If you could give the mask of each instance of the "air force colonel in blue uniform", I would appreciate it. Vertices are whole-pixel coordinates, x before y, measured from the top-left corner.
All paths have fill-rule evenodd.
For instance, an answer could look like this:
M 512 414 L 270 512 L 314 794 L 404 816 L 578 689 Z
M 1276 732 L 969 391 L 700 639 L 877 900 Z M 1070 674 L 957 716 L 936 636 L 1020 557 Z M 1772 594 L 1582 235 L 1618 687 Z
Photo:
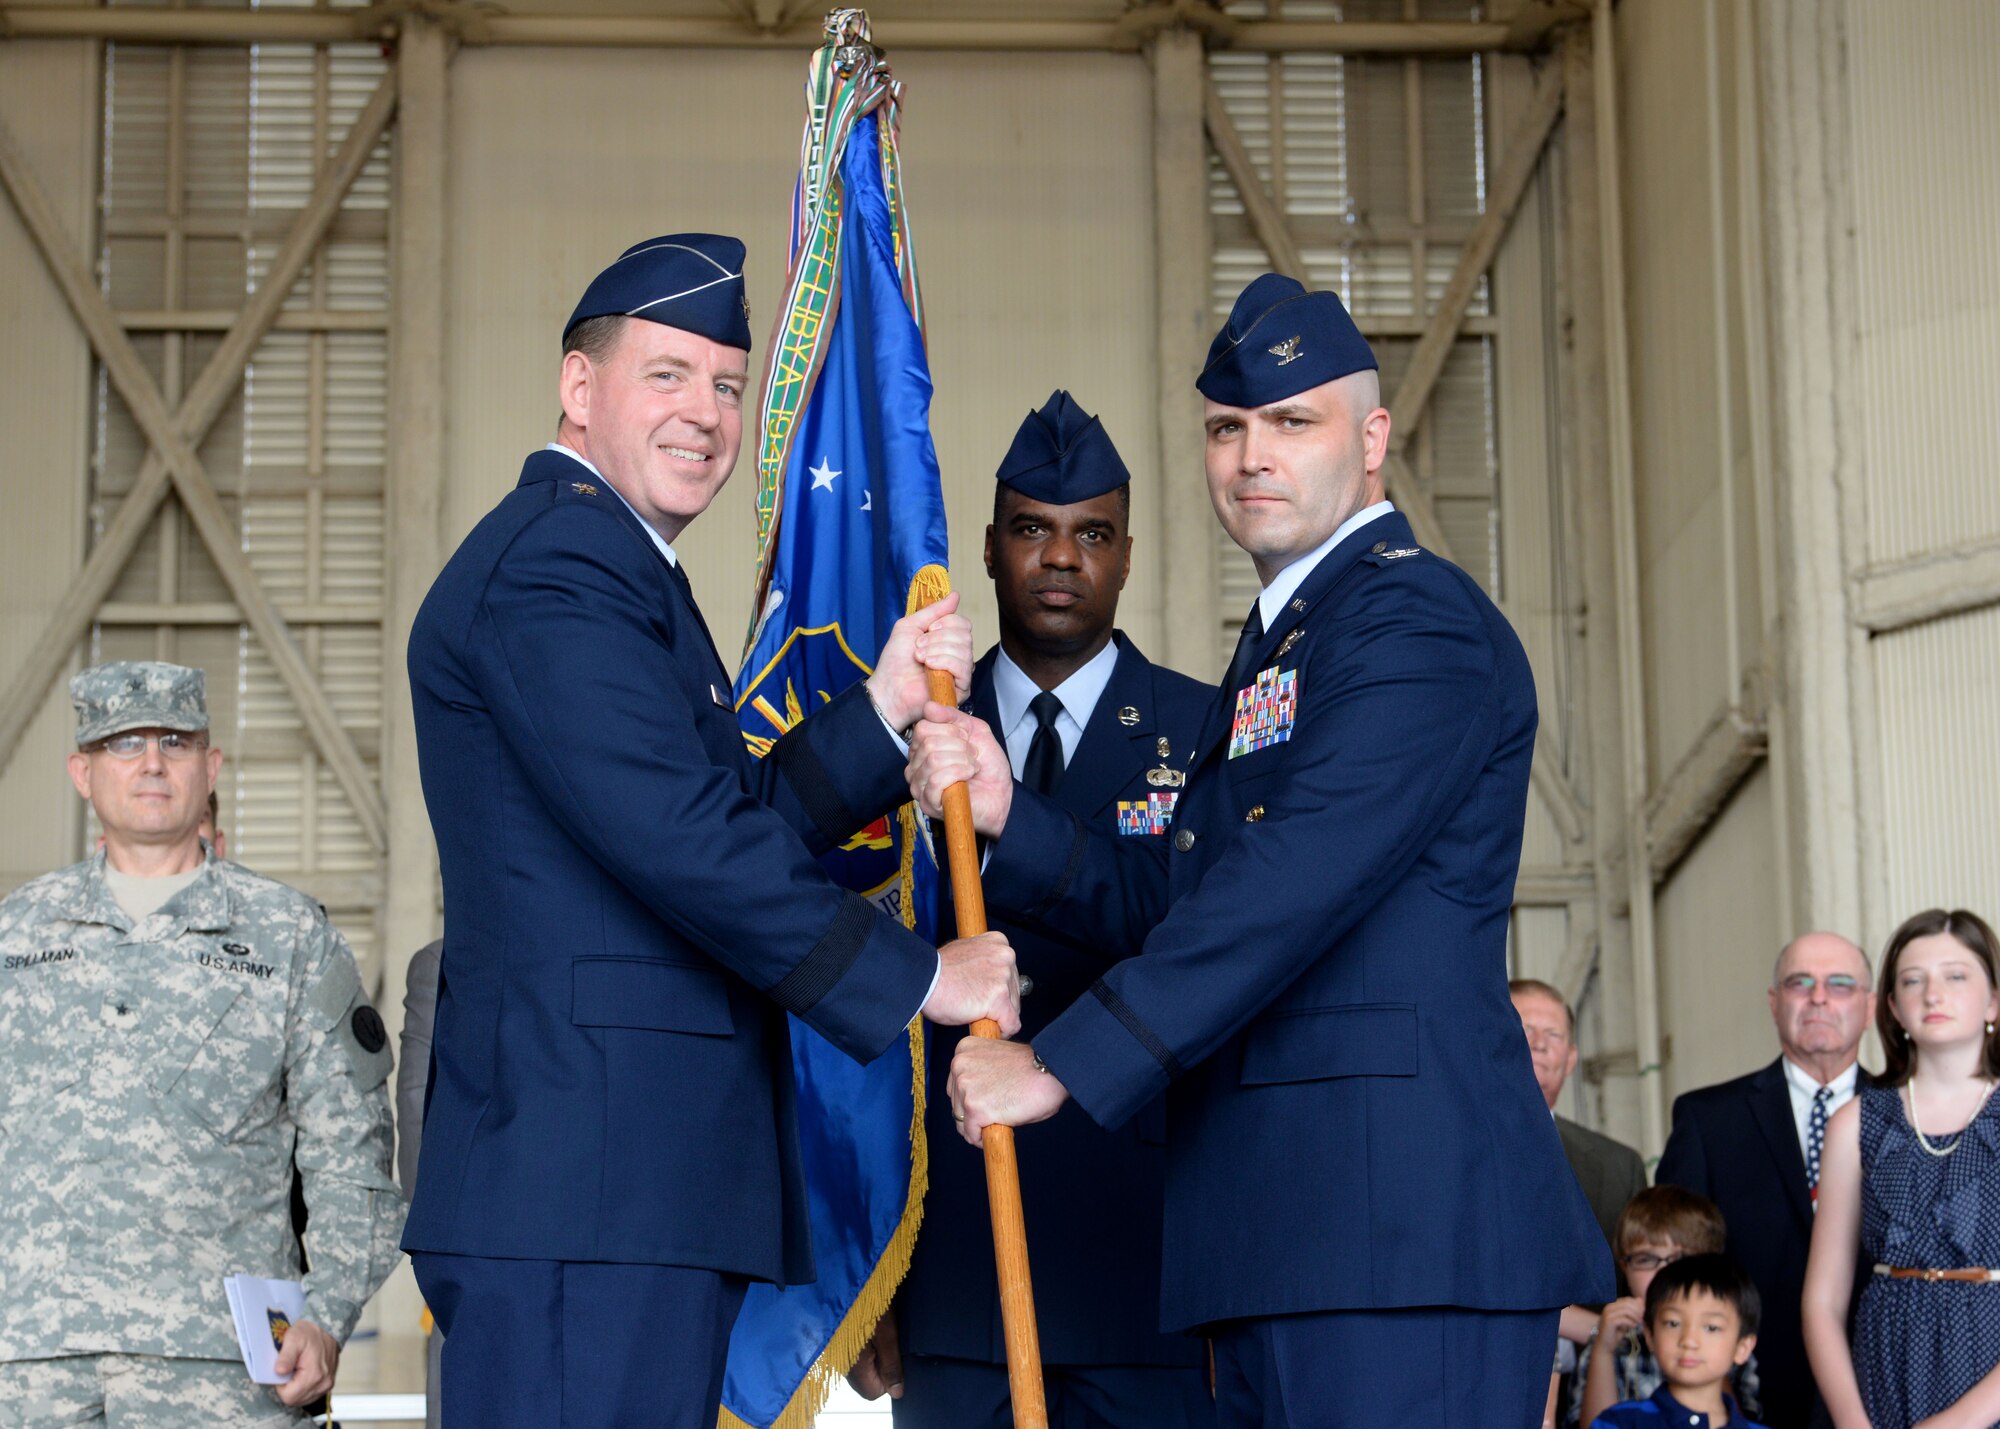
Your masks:
M 1407 521 L 1382 499 L 1388 428 L 1372 354 L 1336 297 L 1266 274 L 1242 293 L 1202 375 L 1209 493 L 1226 530 L 1254 559 L 1264 586 L 1198 744 L 1168 840 L 1107 839 L 1053 801 L 1013 786 L 990 734 L 968 716 L 933 704 L 914 748 L 913 779 L 928 801 L 950 779 L 973 775 L 976 824 L 995 838 L 985 886 L 991 903 L 1125 956 L 1029 1043 L 959 1044 L 950 1089 L 968 1140 L 988 1122 L 1035 1123 L 1073 1099 L 1099 1125 L 1118 1127 L 1166 1090 L 1169 1128 L 1161 1321 L 1170 1330 L 1204 1327 L 1215 1336 L 1219 1423 L 1232 1429 L 1422 1426 L 1426 1429 L 1524 1429 L 1541 1421 L 1562 1305 L 1599 1302 L 1613 1291 L 1612 1263 L 1540 1098 L 1508 994 L 1505 944 L 1537 719 L 1530 668 L 1507 621 L 1469 575 L 1415 545 Z
M 1065 812 L 1108 837 L 1160 844 L 1168 835 L 1199 725 L 1216 696 L 1213 688 L 1151 663 L 1115 626 L 1118 597 L 1130 572 L 1130 475 L 1101 423 L 1060 390 L 1024 420 L 1001 467 L 984 556 L 998 599 L 1000 642 L 973 670 L 971 709 L 1003 738 L 1013 773 Z M 1057 1429 L 1200 1429 L 1214 1422 L 1203 1347 L 1199 1339 L 1160 1333 L 1157 1315 L 1164 1162 L 1165 1105 L 1157 1098 L 1117 1130 L 1103 1130 L 1075 1106 L 1066 1107 L 1022 1144 L 1021 1174 L 1050 1424 Z M 956 1138 L 945 1081 L 960 1032 L 939 1029 L 930 1038 L 930 1184 L 925 1219 L 898 1303 L 907 1387 L 894 1409 L 898 1429 L 1011 1429 L 1012 1419 L 983 1161 Z M 1112 964 L 1101 948 L 1002 922 L 1023 974 L 1023 1036 L 1034 1036 Z
M 1018 1025 L 1012 954 L 998 935 L 932 948 L 824 876 L 814 859 L 904 797 L 897 738 L 922 708 L 923 661 L 970 678 L 971 631 L 945 601 L 896 625 L 873 675 L 751 762 L 731 708 L 730 685 L 670 544 L 722 487 L 740 450 L 749 335 L 738 241 L 681 234 L 636 245 L 593 282 L 565 329 L 559 443 L 528 458 L 518 485 L 467 537 L 426 597 L 408 651 L 424 789 L 441 856 L 446 926 L 422 1158 L 404 1243 L 446 1339 L 441 1397 L 446 1425 L 713 1427 L 729 1331 L 749 1280 L 808 1281 L 812 1267 L 784 1014 L 790 1011 L 858 1060 L 883 1052 L 918 1012 L 956 1024 L 984 1014 Z

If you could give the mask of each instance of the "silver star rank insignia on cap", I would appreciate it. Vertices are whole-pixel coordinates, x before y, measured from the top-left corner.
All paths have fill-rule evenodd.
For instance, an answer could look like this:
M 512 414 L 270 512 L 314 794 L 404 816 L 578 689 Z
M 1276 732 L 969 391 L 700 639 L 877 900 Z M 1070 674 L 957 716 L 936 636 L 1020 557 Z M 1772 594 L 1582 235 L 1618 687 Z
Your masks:
M 1284 366 L 1304 355 L 1298 348 L 1302 335 L 1295 335 L 1269 348 L 1267 352 L 1280 358 L 1278 366 Z

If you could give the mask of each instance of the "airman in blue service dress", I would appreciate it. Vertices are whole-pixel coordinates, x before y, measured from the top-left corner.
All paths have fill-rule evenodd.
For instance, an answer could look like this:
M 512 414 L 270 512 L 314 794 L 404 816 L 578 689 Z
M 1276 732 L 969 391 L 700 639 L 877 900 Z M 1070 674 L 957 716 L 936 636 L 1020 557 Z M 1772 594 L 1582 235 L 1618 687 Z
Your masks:
M 984 881 L 990 904 L 1123 958 L 1032 1039 L 1034 1053 L 1094 1122 L 1118 1128 L 1165 1092 L 1168 1120 L 1162 1327 L 1216 1335 L 1218 1418 L 1223 1426 L 1522 1429 L 1540 1422 L 1563 1304 L 1602 1302 L 1614 1292 L 1611 1261 L 1541 1101 L 1508 994 L 1505 945 L 1537 722 L 1531 670 L 1513 630 L 1471 576 L 1416 545 L 1404 516 L 1383 502 L 1357 512 L 1318 549 L 1273 577 L 1200 734 L 1168 839 L 1109 838 L 1058 802 L 1017 789 Z M 1265 274 L 1240 296 L 1198 385 L 1207 398 L 1244 415 L 1377 364 L 1338 298 Z M 1009 1048 L 972 1059 L 1014 1067 Z
M 784 1013 L 791 1012 L 856 1059 L 872 1058 L 904 1034 L 940 967 L 935 950 L 826 878 L 814 858 L 905 798 L 901 750 L 858 686 L 788 734 L 764 761 L 748 759 L 731 702 L 731 683 L 664 539 L 580 456 L 552 449 L 528 457 L 518 485 L 469 533 L 432 588 L 413 627 L 409 653 L 423 785 L 441 856 L 446 928 L 421 1163 L 404 1242 L 442 1329 L 445 1424 L 713 1426 L 729 1329 L 749 1279 L 800 1283 L 813 1275 Z M 740 242 L 677 234 L 634 247 L 594 282 L 568 325 L 602 314 L 633 315 L 748 352 Z
M 1160 1333 L 1157 1319 L 1165 1142 L 1165 1104 L 1157 1098 L 1122 1127 L 1107 1132 L 1073 1106 L 1021 1136 L 1020 1169 L 1050 1423 L 1054 1429 L 1199 1429 L 1213 1422 L 1204 1344 L 1197 1338 Z M 1151 663 L 1127 637 L 1114 630 L 1117 591 L 1092 592 L 1077 654 L 1102 646 L 1046 692 L 997 644 L 974 669 L 970 709 L 1006 739 L 1015 767 L 1032 780 L 1042 759 L 1053 803 L 1109 837 L 1158 842 L 1167 838 L 1198 726 L 1215 698 L 1215 688 Z M 1012 1425 L 988 1199 L 981 1155 L 955 1136 L 945 1083 L 960 1030 L 938 1028 L 930 1036 L 928 1122 L 930 1181 L 925 1218 L 897 1305 L 907 1389 L 893 1407 L 898 1429 L 1006 1429 Z M 1017 516 L 1060 518 L 1129 484 L 1129 473 L 1100 422 L 1061 391 L 1025 420 L 996 478 L 1005 488 L 989 537 L 989 567 L 1008 558 L 1005 525 Z M 1024 988 L 1022 1037 L 1033 1036 L 1111 965 L 1096 946 L 996 921 L 1016 950 Z M 1076 539 L 1041 542 L 1024 583 L 997 571 L 1004 637 L 1032 641 L 1029 606 L 1040 578 L 1068 587 L 1091 575 Z M 1123 544 L 1126 502 L 1101 503 L 1117 531 L 1089 533 Z M 1030 707 L 1036 697 L 1057 702 L 1046 722 Z

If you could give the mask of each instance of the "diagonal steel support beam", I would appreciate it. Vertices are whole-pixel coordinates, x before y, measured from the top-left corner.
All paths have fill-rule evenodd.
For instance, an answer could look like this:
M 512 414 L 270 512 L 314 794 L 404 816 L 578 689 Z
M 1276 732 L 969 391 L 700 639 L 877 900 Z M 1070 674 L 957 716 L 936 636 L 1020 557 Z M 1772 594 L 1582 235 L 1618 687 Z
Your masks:
M 1231 118 L 1211 72 L 1204 66 L 1203 122 L 1211 142 L 1240 197 L 1252 227 L 1275 270 L 1310 288 L 1312 283 L 1297 245 L 1290 233 L 1279 206 L 1265 186 Z
M 1392 449 L 1404 450 L 1421 420 L 1481 277 L 1489 269 L 1530 182 L 1560 112 L 1563 93 L 1563 67 L 1550 63 L 1543 70 L 1527 109 L 1509 137 L 1486 208 L 1469 236 L 1453 273 L 1390 402 Z M 1416 275 L 1417 291 L 1422 292 L 1422 276 Z
M 185 398 L 179 413 L 169 415 L 160 392 L 61 224 L 10 130 L 0 123 L 0 179 L 117 389 L 153 445 L 134 484 L 0 704 L 0 768 L 9 760 L 52 682 L 87 629 L 172 484 L 238 605 L 296 701 L 306 725 L 378 850 L 384 847 L 386 822 L 381 796 L 281 617 L 255 575 L 195 450 L 239 383 L 244 369 L 388 125 L 397 101 L 393 76 L 384 78 L 318 183 L 261 285 Z

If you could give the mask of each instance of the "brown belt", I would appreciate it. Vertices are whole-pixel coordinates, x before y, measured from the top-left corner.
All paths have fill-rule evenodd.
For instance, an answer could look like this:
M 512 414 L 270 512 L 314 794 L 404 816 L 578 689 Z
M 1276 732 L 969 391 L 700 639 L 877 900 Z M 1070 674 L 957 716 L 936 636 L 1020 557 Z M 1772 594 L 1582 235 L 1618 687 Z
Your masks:
M 2000 1283 L 2000 1270 L 1981 1268 L 1936 1269 L 1896 1267 L 1878 1263 L 1873 1268 L 1876 1275 L 1902 1279 L 1913 1279 L 1929 1281 L 1950 1281 L 1974 1283 Z

